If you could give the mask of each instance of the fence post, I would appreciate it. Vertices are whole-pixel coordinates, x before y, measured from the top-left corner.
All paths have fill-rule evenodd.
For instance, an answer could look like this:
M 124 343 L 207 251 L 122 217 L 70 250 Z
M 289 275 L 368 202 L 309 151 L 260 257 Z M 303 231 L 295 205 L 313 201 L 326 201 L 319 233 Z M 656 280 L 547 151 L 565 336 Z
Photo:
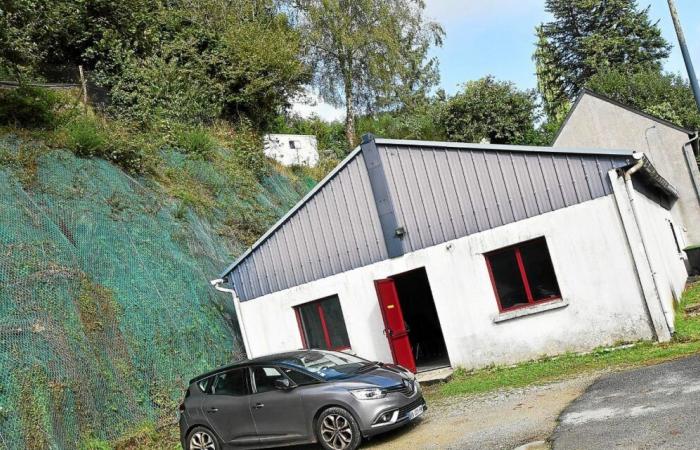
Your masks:
M 87 113 L 88 105 L 87 89 L 86 82 L 82 65 L 79 65 L 78 68 L 79 68 L 80 82 L 81 83 L 83 100 L 85 112 Z

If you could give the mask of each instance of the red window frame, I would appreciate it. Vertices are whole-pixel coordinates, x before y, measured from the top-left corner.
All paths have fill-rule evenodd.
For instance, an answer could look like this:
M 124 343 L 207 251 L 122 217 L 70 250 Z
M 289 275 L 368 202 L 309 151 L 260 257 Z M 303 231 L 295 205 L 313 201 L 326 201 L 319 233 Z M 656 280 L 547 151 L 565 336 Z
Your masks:
M 330 298 L 335 297 L 337 300 L 337 296 L 332 296 L 299 305 L 294 307 L 295 314 L 299 331 L 302 341 L 303 348 L 307 349 L 309 348 L 304 329 L 300 308 L 310 305 L 316 304 L 317 310 L 320 320 L 326 346 L 328 350 L 337 351 L 350 350 L 350 346 L 344 346 L 334 347 L 332 344 L 322 303 Z
M 529 281 L 522 258 L 520 247 L 540 240 L 545 246 L 551 262 L 551 256 L 549 253 L 549 248 L 544 237 L 537 238 L 521 242 L 489 252 L 484 254 L 490 278 L 496 299 L 499 312 L 507 312 L 527 308 L 552 301 L 561 300 L 561 293 L 556 296 L 551 296 L 539 299 L 535 299 L 532 294 Z M 514 251 L 517 264 L 526 295 L 527 304 L 518 305 L 508 308 L 503 308 L 497 286 L 490 258 L 491 256 L 510 251 Z M 555 276 L 558 285 L 558 278 L 555 271 Z

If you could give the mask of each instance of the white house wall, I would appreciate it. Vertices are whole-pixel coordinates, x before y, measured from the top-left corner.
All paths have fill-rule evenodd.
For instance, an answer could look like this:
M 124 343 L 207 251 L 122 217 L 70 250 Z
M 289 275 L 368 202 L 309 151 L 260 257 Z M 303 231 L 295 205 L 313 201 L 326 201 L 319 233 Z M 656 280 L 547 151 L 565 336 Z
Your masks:
M 553 145 L 560 148 L 580 146 L 611 149 L 628 148 L 645 153 L 659 173 L 679 191 L 679 200 L 672 210 L 677 223 L 686 225 L 688 240 L 694 244 L 700 244 L 700 203 L 693 179 L 697 174 L 697 170 L 691 171 L 688 166 L 683 148 L 689 137 L 687 133 L 589 94 L 584 93 L 566 121 Z
M 251 357 L 303 347 L 293 307 L 311 301 L 335 294 L 339 297 L 353 351 L 362 356 L 383 361 L 392 361 L 373 281 L 425 266 L 452 366 L 473 368 L 495 363 L 510 363 L 549 354 L 585 350 L 601 345 L 653 337 L 613 196 L 606 196 L 451 241 L 304 284 L 242 303 L 241 314 L 249 337 Z M 566 307 L 495 323 L 498 308 L 483 253 L 540 236 L 545 236 Z M 668 263 L 673 285 L 680 279 L 674 264 Z M 662 213 L 649 208 L 649 214 L 661 217 Z
M 678 252 L 671 229 L 671 223 L 677 230 L 678 228 L 670 212 L 641 193 L 636 193 L 635 199 L 641 207 L 640 211 L 644 225 L 643 233 L 649 245 L 647 249 L 659 285 L 658 290 L 669 325 L 673 328 L 675 316 L 674 301 L 680 299 L 687 280 L 687 271 L 684 264 L 682 252 Z

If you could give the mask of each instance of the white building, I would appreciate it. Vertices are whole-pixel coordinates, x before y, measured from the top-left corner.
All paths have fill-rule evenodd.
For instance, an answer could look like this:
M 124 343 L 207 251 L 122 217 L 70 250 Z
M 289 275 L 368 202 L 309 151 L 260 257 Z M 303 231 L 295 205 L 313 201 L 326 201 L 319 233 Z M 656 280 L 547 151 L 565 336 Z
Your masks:
M 265 155 L 276 160 L 286 166 L 298 165 L 315 166 L 318 162 L 319 157 L 317 147 L 317 140 L 315 136 L 307 135 L 273 134 L 269 134 L 264 136 L 264 149 Z
M 613 149 L 618 148 L 632 148 L 645 153 L 662 176 L 678 189 L 679 197 L 677 206 L 673 211 L 677 221 L 685 223 L 687 233 L 683 233 L 688 245 L 700 244 L 700 173 L 695 159 L 700 155 L 700 148 L 697 131 L 687 130 L 667 121 L 650 115 L 595 93 L 589 90 L 583 90 L 572 107 L 554 142 L 553 147 L 589 147 Z
M 474 368 L 494 363 L 510 363 L 563 352 L 587 350 L 597 346 L 641 339 L 668 340 L 673 332 L 674 300 L 681 294 L 688 276 L 678 238 L 684 226 L 673 212 L 677 205 L 678 191 L 660 176 L 644 153 L 627 150 L 579 149 L 388 140 L 369 137 L 222 275 L 239 296 L 239 319 L 249 357 L 304 347 L 349 349 L 364 357 L 422 370 L 447 365 Z

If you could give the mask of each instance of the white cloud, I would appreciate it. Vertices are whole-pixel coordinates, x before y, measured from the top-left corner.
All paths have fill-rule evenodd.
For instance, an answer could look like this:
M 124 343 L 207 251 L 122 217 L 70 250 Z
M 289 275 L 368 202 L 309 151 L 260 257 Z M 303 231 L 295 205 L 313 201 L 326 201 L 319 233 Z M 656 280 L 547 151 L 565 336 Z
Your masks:
M 540 10 L 544 8 L 544 0 L 426 0 L 426 16 L 441 22 L 445 22 L 458 21 L 464 19 L 480 20 L 490 18 L 497 16 L 510 16 L 517 15 L 534 8 Z

